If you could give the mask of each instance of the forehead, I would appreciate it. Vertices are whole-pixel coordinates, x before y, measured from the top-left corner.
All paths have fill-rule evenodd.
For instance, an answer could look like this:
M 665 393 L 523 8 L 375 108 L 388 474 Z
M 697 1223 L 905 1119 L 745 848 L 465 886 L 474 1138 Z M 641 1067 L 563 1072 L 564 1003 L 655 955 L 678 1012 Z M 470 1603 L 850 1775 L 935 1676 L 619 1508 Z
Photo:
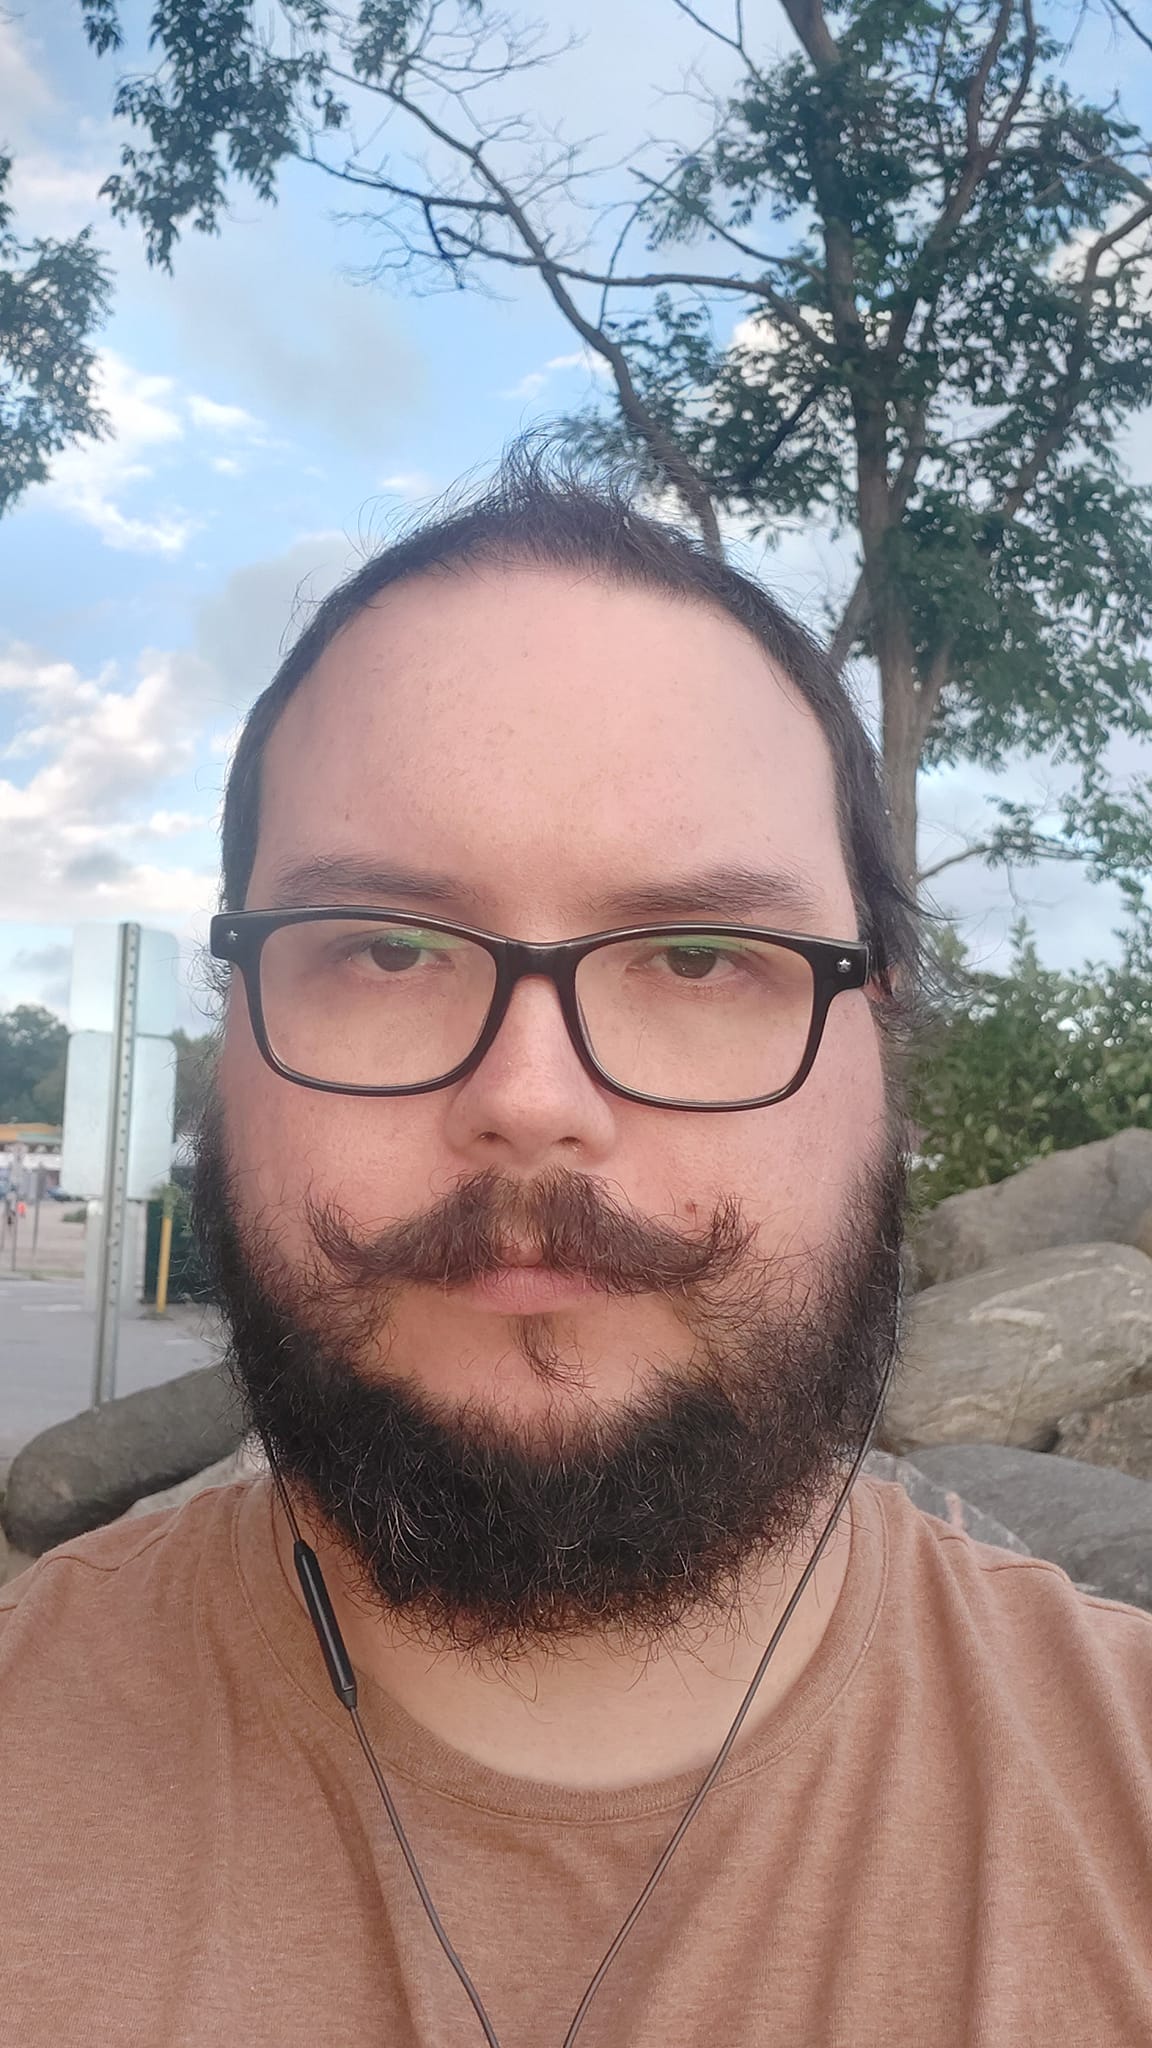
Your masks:
M 485 565 L 421 576 L 385 593 L 336 637 L 287 706 L 269 741 L 263 768 L 259 845 L 247 901 L 252 905 L 286 900 L 284 877 L 315 858 L 433 869 L 465 880 L 474 899 L 458 911 L 560 918 L 633 880 L 729 863 L 786 870 L 808 889 L 814 908 L 842 934 L 853 930 L 851 897 L 840 845 L 832 760 L 815 716 L 749 633 L 724 614 L 694 600 L 605 582 L 593 573 Z M 311 900 L 347 900 L 342 890 Z

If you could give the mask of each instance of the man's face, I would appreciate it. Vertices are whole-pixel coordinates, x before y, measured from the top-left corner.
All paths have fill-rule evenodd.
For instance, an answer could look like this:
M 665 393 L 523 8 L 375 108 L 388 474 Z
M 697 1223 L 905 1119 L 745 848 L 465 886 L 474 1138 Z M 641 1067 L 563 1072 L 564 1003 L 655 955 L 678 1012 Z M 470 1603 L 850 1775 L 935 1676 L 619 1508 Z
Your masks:
M 425 1413 L 499 1432 L 523 1454 L 600 1441 L 704 1361 L 722 1377 L 727 1353 L 764 1378 L 792 1358 L 801 1413 L 805 1376 L 845 1371 L 835 1342 L 855 1343 L 844 1288 L 867 1284 L 892 1157 L 877 1029 L 868 993 L 846 991 L 832 1004 L 816 1066 L 798 1094 L 770 1108 L 710 1114 L 661 1109 L 615 1097 L 581 1065 L 547 982 L 520 982 L 498 1037 L 475 1072 L 440 1092 L 392 1099 L 314 1093 L 276 1076 L 257 1052 L 238 980 L 230 1001 L 219 1079 L 220 1148 L 231 1226 L 266 1299 L 368 1387 L 402 1389 Z M 283 714 L 264 757 L 260 837 L 246 907 L 332 901 L 420 912 L 528 941 L 560 940 L 632 923 L 698 919 L 766 925 L 847 940 L 858 928 L 838 832 L 832 763 L 817 721 L 742 628 L 705 607 L 567 572 L 488 566 L 414 580 L 389 592 L 336 638 Z M 441 1262 L 464 1237 L 461 1190 L 521 1242 L 582 1214 L 595 1269 L 619 1256 L 622 1282 L 548 1314 L 522 1316 L 478 1302 L 474 1289 L 419 1279 L 426 1227 Z M 299 878 L 315 862 L 418 871 L 456 879 L 452 899 Z M 738 913 L 693 878 L 724 867 L 781 874 Z M 791 1485 L 827 1479 L 828 1442 L 793 1445 Z M 690 887 L 675 913 L 641 906 L 673 883 Z M 845 1319 L 821 1352 L 820 1318 Z

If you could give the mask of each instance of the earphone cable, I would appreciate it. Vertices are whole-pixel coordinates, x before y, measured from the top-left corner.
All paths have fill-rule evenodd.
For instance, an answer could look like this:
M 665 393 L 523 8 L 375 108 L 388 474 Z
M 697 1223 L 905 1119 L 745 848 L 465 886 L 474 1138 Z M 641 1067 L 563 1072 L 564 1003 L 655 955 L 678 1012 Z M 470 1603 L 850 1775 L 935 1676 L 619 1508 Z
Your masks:
M 294 1537 L 294 1561 L 307 1607 L 336 1695 L 348 1710 L 359 1742 L 382 1798 L 387 1817 L 437 1941 L 469 1999 L 490 2048 L 502 2048 L 482 2000 L 437 1911 L 380 1766 L 359 1716 L 356 1679 L 339 1629 L 316 1554 L 304 1540 L 275 1456 L 265 1441 L 270 1467 Z M 831 1536 L 873 1440 L 897 1359 L 893 1351 L 862 1443 L 825 1528 L 770 1639 L 720 1749 L 589 1982 L 564 2036 L 562 2048 L 572 2048 L 592 2001 L 725 1764 L 754 1701 L 777 1644 Z

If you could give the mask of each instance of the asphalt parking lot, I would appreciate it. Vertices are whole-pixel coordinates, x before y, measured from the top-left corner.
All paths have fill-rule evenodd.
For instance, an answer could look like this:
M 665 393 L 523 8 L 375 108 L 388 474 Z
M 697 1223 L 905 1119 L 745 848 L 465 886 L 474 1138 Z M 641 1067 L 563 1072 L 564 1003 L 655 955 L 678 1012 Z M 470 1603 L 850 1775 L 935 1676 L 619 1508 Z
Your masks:
M 96 1317 L 84 1308 L 82 1280 L 33 1279 L 11 1271 L 0 1262 L 0 1483 L 7 1464 L 24 1443 L 49 1425 L 66 1419 L 90 1405 Z M 219 1355 L 218 1322 L 210 1309 L 176 1304 L 161 1318 L 149 1308 L 131 1308 L 121 1319 L 115 1386 L 118 1395 L 162 1382 L 209 1363 Z

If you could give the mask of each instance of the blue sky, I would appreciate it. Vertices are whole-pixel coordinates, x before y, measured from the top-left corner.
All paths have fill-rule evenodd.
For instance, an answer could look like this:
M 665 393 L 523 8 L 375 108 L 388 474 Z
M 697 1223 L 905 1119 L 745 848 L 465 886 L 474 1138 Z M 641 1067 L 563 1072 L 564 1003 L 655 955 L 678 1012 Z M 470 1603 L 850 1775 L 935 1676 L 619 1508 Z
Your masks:
M 0 1005 L 39 999 L 63 1010 L 73 923 L 134 916 L 178 933 L 189 957 L 188 1026 L 199 1025 L 195 952 L 216 899 L 216 820 L 231 737 L 305 607 L 418 507 L 462 475 L 490 465 L 506 440 L 531 420 L 577 408 L 598 386 L 574 336 L 531 283 L 515 281 L 506 299 L 363 285 L 346 275 L 372 253 L 361 229 L 334 223 L 332 188 L 302 168 L 287 176 L 276 209 L 240 194 L 221 238 L 190 237 L 177 251 L 174 278 L 147 268 L 136 229 L 113 224 L 96 194 L 124 139 L 108 114 L 117 66 L 86 49 L 74 0 L 30 0 L 0 17 L 0 141 L 16 158 L 12 191 L 20 234 L 66 234 L 91 221 L 117 273 L 113 311 L 100 337 L 103 394 L 115 437 L 67 452 L 2 526 L 0 556 Z M 677 91 L 702 46 L 698 32 L 664 0 L 590 1 L 567 12 L 585 42 L 532 87 L 537 109 L 575 134 L 598 134 L 603 157 L 641 130 L 662 134 L 700 117 Z M 1019 902 L 1034 920 L 1044 956 L 1058 964 L 1109 952 L 1119 901 L 1059 865 L 1019 875 L 1016 902 L 1003 879 L 968 865 L 952 871 L 938 898 L 992 963 Z M 828 588 L 844 584 L 846 561 L 821 535 L 789 534 L 776 555 L 744 554 L 814 624 Z M 924 854 L 944 853 L 983 814 L 988 777 L 968 769 L 934 777 L 924 794 Z M 1152 114 L 1152 61 L 1125 54 L 1125 102 L 1135 115 Z M 1116 54 L 1095 30 L 1080 50 L 1078 83 L 1105 85 Z M 1137 474 L 1152 476 L 1152 428 L 1141 422 L 1130 447 Z M 1046 781 L 1042 765 L 1015 768 L 1001 787 L 1030 795 Z M 550 33 L 562 40 L 567 18 L 550 9 Z M 724 83 L 713 53 L 707 75 Z

